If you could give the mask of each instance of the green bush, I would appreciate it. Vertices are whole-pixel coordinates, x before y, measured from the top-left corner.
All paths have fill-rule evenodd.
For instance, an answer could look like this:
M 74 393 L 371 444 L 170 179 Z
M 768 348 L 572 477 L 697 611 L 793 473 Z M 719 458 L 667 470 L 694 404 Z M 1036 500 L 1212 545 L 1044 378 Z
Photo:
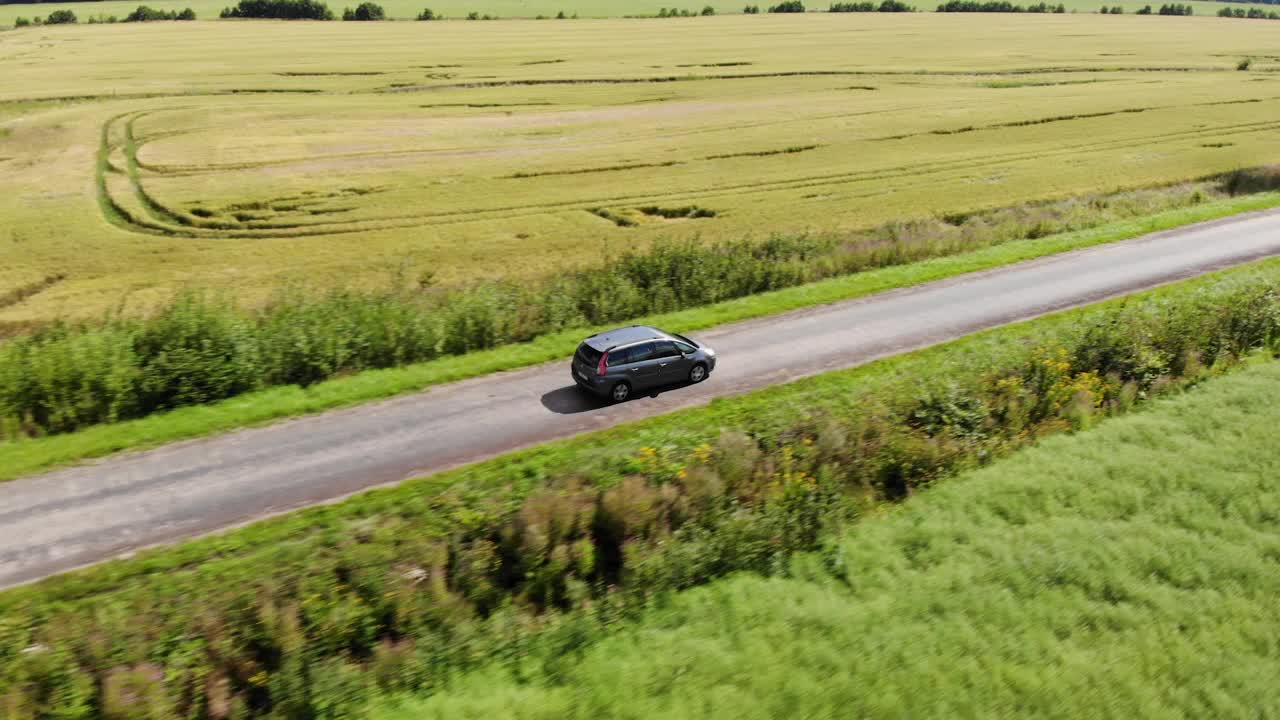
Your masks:
M 46 25 L 67 24 L 73 24 L 77 23 L 77 18 L 74 12 L 70 10 L 56 10 L 48 15 L 44 22 Z
M 158 10 L 142 5 L 125 17 L 124 22 L 138 22 L 192 20 L 196 18 L 194 10 L 187 8 L 179 12 Z
M 1022 339 L 970 343 L 966 355 L 925 355 L 883 371 L 835 375 L 667 418 L 604 441 L 586 438 L 382 492 L 129 561 L 80 572 L 0 596 L 0 708 L 17 708 L 18 717 L 72 717 L 108 708 L 175 717 L 291 717 L 345 717 L 375 691 L 432 691 L 461 670 L 509 658 L 515 671 L 531 647 L 571 649 L 582 640 L 583 621 L 604 626 L 642 608 L 653 594 L 690 587 L 735 571 L 780 572 L 793 553 L 820 549 L 820 537 L 876 504 L 895 500 L 1052 433 L 1080 427 L 1233 366 L 1240 356 L 1280 339 L 1280 277 L 1273 269 L 1175 291 L 1041 323 Z M 235 328 L 176 316 L 191 346 L 200 338 L 226 339 Z
M 760 10 L 758 5 L 748 5 L 744 7 L 743 14 L 759 14 Z
M 416 19 L 420 21 L 430 21 L 434 20 L 439 19 L 431 9 L 427 8 L 422 11 L 417 17 Z
M 31 25 L 31 21 L 24 17 L 17 17 L 15 20 L 15 27 L 27 27 Z
M 783 2 L 768 8 L 767 12 L 772 13 L 804 13 L 806 10 L 802 0 L 784 0 Z
M 354 11 L 349 8 L 345 9 L 343 15 L 343 21 L 378 21 L 385 20 L 385 10 L 379 5 L 372 2 L 362 2 Z
M 323 3 L 316 0 L 240 0 L 235 7 L 225 8 L 219 16 L 223 18 L 248 18 L 334 20 L 333 12 Z

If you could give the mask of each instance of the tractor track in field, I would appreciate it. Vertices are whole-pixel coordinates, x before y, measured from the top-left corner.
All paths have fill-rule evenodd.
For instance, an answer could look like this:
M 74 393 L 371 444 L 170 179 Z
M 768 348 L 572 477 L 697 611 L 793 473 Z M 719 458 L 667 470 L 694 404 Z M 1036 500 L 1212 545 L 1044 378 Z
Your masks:
M 131 175 L 138 178 L 134 190 L 150 216 L 139 218 L 113 201 L 101 180 L 106 170 L 100 171 L 100 186 L 105 198 L 104 206 L 113 207 L 118 217 L 108 219 L 129 230 L 151 234 L 200 238 L 283 238 L 328 235 L 441 225 L 490 220 L 508 220 L 554 212 L 573 211 L 622 204 L 652 204 L 700 201 L 751 193 L 784 191 L 917 176 L 924 177 L 946 173 L 991 168 L 1028 159 L 1066 157 L 1085 151 L 1100 151 L 1158 145 L 1172 139 L 1216 138 L 1238 134 L 1280 129 L 1280 120 L 1202 128 L 1155 136 L 1149 135 L 1065 146 L 1053 151 L 1026 151 L 994 156 L 937 161 L 859 172 L 816 175 L 762 183 L 744 183 L 689 191 L 609 196 L 554 203 L 537 203 L 494 208 L 463 209 L 436 213 L 420 213 L 344 222 L 280 223 L 270 229 L 249 225 L 238 228 L 201 227 L 194 224 L 164 224 L 176 217 L 188 223 L 196 222 L 179 216 L 149 194 L 136 174 L 136 165 L 130 160 Z M 882 190 L 864 196 L 879 195 Z

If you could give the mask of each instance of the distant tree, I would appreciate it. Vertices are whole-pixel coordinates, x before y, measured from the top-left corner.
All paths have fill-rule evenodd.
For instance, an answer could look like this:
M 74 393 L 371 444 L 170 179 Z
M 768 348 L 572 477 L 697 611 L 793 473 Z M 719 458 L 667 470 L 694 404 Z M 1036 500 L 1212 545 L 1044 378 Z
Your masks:
M 806 12 L 805 6 L 801 0 L 784 0 L 777 5 L 772 6 L 767 9 L 767 13 L 802 13 Z
M 348 21 L 379 21 L 385 19 L 385 11 L 381 6 L 375 3 L 366 1 L 362 3 L 353 11 L 349 8 L 345 9 L 343 15 L 343 20 Z
M 555 17 L 557 19 L 566 19 L 565 11 L 561 10 L 560 10 Z
M 703 16 L 712 16 L 716 14 L 715 8 L 709 5 L 705 5 L 700 14 Z
M 1111 14 L 1115 15 L 1124 14 L 1124 8 L 1121 6 L 1113 6 Z
M 23 17 L 16 17 L 14 27 L 27 27 L 31 25 L 31 21 L 27 18 Z
M 164 21 L 193 20 L 197 17 L 192 9 L 187 8 L 179 12 L 154 9 L 143 5 L 138 7 L 124 18 L 123 22 L 141 22 Z M 114 17 L 99 21 L 114 22 Z
M 759 14 L 760 10 L 758 5 L 748 5 L 744 7 L 743 14 Z
M 78 22 L 76 15 L 70 10 L 57 10 L 49 14 L 45 21 L 45 25 L 68 24 L 74 24 Z
M 235 7 L 225 8 L 219 16 L 223 18 L 263 18 L 297 20 L 301 19 L 324 20 L 334 20 L 334 15 L 327 5 L 317 0 L 240 0 Z
M 1153 10 L 1151 5 L 1147 5 L 1135 12 L 1138 15 L 1149 15 L 1153 14 Z
M 437 19 L 437 17 L 433 11 L 429 8 L 426 8 L 418 14 L 416 19 L 420 21 L 431 21 Z
M 470 21 L 479 20 L 481 15 L 477 12 L 474 11 L 467 14 L 466 19 Z

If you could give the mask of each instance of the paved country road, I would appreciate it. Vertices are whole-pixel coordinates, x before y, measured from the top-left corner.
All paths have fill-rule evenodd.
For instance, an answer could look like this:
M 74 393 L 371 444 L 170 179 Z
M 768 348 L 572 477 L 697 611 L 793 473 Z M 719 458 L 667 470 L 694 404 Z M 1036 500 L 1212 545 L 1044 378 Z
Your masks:
M 519 448 L 681 408 L 948 340 L 971 332 L 1091 302 L 1280 253 L 1280 211 L 1266 211 L 1174 230 L 850 301 L 739 323 L 692 334 L 717 350 L 720 363 L 709 381 L 608 407 L 577 392 L 570 379 L 567 360 L 441 386 L 409 396 L 111 458 L 91 464 L 0 484 L 0 587 L 14 585 L 152 545 L 197 535 L 293 508 L 337 498 L 365 488 L 436 471 Z

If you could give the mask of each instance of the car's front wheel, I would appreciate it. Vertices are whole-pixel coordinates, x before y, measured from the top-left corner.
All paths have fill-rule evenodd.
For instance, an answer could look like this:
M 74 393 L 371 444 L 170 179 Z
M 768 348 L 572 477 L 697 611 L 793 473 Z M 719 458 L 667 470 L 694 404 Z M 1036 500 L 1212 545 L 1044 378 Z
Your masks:
M 630 396 L 631 388 L 629 384 L 625 382 L 619 382 L 612 387 L 611 394 L 611 399 L 615 402 L 623 402 Z
M 689 375 L 689 381 L 694 384 L 699 383 L 706 379 L 708 373 L 705 365 L 698 363 L 691 368 Z

